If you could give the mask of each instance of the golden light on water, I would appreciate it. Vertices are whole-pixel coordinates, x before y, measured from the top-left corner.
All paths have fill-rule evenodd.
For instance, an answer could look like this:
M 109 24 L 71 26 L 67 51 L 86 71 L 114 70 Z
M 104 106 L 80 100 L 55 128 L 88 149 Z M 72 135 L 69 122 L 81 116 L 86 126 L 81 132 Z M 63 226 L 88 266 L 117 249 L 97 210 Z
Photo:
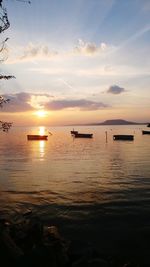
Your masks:
M 39 129 L 39 133 L 41 136 L 45 135 L 46 130 L 44 126 L 40 126 Z
M 45 141 L 44 140 L 40 140 L 39 143 L 39 148 L 40 156 L 40 160 L 43 160 L 44 159 L 45 151 Z M 44 126 L 40 126 L 39 129 L 39 134 L 42 136 L 46 134 L 46 128 Z
M 43 160 L 45 153 L 45 141 L 41 140 L 39 143 L 39 148 L 40 156 L 40 160 Z

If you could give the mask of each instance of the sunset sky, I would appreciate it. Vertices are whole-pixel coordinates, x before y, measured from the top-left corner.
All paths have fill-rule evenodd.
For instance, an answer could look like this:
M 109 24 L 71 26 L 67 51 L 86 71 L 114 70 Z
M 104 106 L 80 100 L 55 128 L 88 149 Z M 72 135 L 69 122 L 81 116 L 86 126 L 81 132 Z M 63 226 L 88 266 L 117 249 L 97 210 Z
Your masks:
M 107 119 L 116 119 L 118 118 L 135 121 L 144 122 L 150 121 L 150 0 L 31 0 L 31 5 L 12 0 L 8 1 L 4 0 L 11 26 L 0 38 L 10 37 L 7 43 L 7 58 L 1 67 L 1 73 L 15 75 L 16 79 L 1 82 L 0 92 L 11 100 L 1 111 L 1 119 L 11 121 L 16 125 L 56 125 L 97 122 L 101 122 Z

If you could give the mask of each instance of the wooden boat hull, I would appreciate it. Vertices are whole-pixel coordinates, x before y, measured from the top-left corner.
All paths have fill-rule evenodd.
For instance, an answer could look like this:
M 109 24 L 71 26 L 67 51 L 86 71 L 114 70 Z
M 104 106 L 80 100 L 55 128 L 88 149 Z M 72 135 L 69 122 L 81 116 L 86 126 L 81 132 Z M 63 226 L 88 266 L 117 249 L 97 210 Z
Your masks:
M 47 140 L 48 138 L 48 136 L 46 135 L 40 136 L 42 135 L 27 135 L 27 139 L 30 140 Z
M 81 133 L 77 133 L 73 135 L 75 136 L 73 137 L 78 138 L 92 138 L 93 136 L 93 134 L 85 134 Z
M 134 136 L 132 135 L 114 135 L 113 138 L 113 140 L 119 140 L 130 141 L 134 140 Z
M 150 131 L 147 131 L 143 130 L 142 133 L 143 135 L 148 134 L 150 135 Z

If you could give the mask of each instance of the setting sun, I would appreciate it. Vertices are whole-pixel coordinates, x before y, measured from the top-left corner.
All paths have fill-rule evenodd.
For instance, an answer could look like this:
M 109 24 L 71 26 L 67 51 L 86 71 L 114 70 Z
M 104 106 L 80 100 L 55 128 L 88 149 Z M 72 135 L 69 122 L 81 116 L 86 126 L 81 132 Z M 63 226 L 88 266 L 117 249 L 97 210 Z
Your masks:
M 43 110 L 39 110 L 35 113 L 38 117 L 43 118 L 41 117 L 46 117 L 47 116 L 47 112 Z

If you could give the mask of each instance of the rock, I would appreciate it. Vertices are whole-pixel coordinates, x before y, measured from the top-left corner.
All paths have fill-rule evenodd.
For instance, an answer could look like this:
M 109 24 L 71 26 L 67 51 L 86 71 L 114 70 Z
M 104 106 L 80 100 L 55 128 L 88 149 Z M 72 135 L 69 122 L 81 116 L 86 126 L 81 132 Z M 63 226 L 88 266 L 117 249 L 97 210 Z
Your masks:
M 53 247 L 42 245 L 40 245 L 33 249 L 27 256 L 25 260 L 26 261 L 24 265 L 26 267 L 26 266 L 31 267 L 35 266 L 38 267 L 58 267 L 56 256 Z
M 84 258 L 83 258 L 78 261 L 73 263 L 72 266 L 73 267 L 107 267 L 109 266 L 107 262 L 105 260 L 96 258 L 95 259 L 87 260 Z
M 105 260 L 101 259 L 92 259 L 94 260 L 90 260 L 88 263 L 88 267 L 108 267 L 108 264 Z
M 17 260 L 21 257 L 22 257 L 24 253 L 23 252 L 16 244 L 9 234 L 10 233 L 4 230 L 5 231 L 1 232 L 0 237 L 0 242 L 3 247 L 7 252 L 9 256 L 15 260 Z
M 49 227 L 44 227 L 44 237 L 46 241 L 46 239 L 50 240 L 51 238 L 51 240 L 56 239 L 54 240 L 58 239 L 61 240 L 62 238 L 59 233 L 58 228 L 55 226 L 47 226 Z
M 25 219 L 16 224 L 12 224 L 12 225 L 10 228 L 10 232 L 11 236 L 15 241 L 18 246 L 27 253 L 27 252 L 31 250 L 36 246 L 40 244 L 42 244 L 43 234 L 43 224 L 37 218 L 33 218 L 31 219 Z
M 32 210 L 29 209 L 27 210 L 23 213 L 24 218 L 25 217 L 27 217 L 31 215 L 32 214 Z
M 124 267 L 136 267 L 136 265 L 131 263 L 127 263 L 122 266 Z
M 59 232 L 57 227 L 55 226 L 51 226 L 49 227 L 45 227 L 44 230 L 44 239 L 43 241 L 44 243 L 50 251 L 53 251 L 53 255 L 55 256 L 56 262 L 58 266 L 64 266 L 69 262 L 68 253 L 68 242 L 63 239 Z
M 43 235 L 43 224 L 39 221 L 31 221 L 30 226 L 29 224 L 28 234 L 31 234 L 32 235 L 33 243 L 36 244 L 42 243 Z

